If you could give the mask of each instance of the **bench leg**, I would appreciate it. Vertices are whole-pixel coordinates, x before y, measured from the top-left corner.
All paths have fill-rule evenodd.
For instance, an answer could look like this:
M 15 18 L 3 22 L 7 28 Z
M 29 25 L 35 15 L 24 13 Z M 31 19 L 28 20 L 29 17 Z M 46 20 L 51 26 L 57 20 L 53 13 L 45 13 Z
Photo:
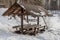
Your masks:
M 36 26 L 34 29 L 34 36 L 36 33 Z

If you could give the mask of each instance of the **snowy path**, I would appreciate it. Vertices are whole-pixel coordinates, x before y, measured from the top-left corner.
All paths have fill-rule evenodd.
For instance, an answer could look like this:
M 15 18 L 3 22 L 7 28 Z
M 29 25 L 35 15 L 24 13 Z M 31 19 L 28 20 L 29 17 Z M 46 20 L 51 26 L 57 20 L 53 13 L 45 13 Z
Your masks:
M 24 35 L 20 34 L 20 35 L 12 33 L 13 32 L 8 32 L 13 29 L 10 29 L 13 27 L 11 26 L 18 25 L 21 23 L 16 21 L 18 20 L 15 20 L 14 18 L 10 20 L 8 20 L 8 17 L 5 17 L 1 16 L 2 14 L 2 12 L 3 14 L 6 9 L 4 8 L 0 8 L 0 36 L 0 40 L 60 40 L 60 14 L 58 13 L 59 14 L 54 14 L 54 16 L 52 17 L 47 17 L 46 20 L 48 21 L 46 21 L 49 26 L 49 29 L 43 33 L 41 34 L 42 33 L 38 34 L 36 35 L 38 36 L 34 36 Z M 43 22 L 42 22 L 39 24 L 43 24 Z M 40 20 L 42 20 L 41 18 Z

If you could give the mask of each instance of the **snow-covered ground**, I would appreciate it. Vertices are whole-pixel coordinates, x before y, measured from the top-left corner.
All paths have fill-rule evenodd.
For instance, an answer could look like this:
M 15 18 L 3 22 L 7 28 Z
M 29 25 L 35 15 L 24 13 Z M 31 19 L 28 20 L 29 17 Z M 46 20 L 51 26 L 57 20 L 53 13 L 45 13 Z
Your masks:
M 43 33 L 40 33 L 35 36 L 24 35 L 20 34 L 15 34 L 10 31 L 14 31 L 12 30 L 12 26 L 19 25 L 20 25 L 20 19 L 19 21 L 17 16 L 17 19 L 12 18 L 12 19 L 9 20 L 9 17 L 5 16 L 7 17 L 2 16 L 2 14 L 8 9 L 6 8 L 0 8 L 0 40 L 60 40 L 60 13 L 59 15 L 60 12 L 56 12 L 56 15 L 55 13 L 53 17 L 46 17 L 45 20 L 46 21 L 48 26 L 49 26 L 49 29 Z M 40 18 L 40 23 L 41 25 L 45 25 L 41 17 Z M 24 24 L 28 24 L 27 21 L 26 23 L 24 19 Z M 33 23 L 36 24 L 36 22 L 32 22 L 34 23 L 30 22 L 32 25 Z M 31 18 L 33 17 L 28 17 Z M 53 12 L 54 12 L 54 11 L 53 10 Z

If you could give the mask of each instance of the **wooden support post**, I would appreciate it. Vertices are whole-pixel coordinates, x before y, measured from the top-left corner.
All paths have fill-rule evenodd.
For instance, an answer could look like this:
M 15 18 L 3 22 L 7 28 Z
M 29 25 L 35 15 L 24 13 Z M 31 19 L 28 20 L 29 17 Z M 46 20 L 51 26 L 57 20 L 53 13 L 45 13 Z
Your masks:
M 23 15 L 21 15 L 21 32 L 23 35 Z
M 47 30 L 48 28 L 48 26 L 46 22 L 45 21 L 44 16 L 42 16 L 44 22 L 46 27 Z M 45 27 L 44 26 L 44 28 L 45 28 Z
M 28 19 L 28 14 L 27 17 L 27 22 L 29 22 Z
M 23 8 L 21 8 L 21 32 L 23 35 L 23 12 L 24 14 Z
M 37 25 L 39 25 L 39 17 L 37 17 Z

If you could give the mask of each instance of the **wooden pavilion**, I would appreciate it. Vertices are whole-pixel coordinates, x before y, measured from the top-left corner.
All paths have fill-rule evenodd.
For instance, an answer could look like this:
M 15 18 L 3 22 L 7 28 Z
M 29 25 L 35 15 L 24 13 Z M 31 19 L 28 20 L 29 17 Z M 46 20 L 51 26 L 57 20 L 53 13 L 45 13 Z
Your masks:
M 25 16 L 30 15 L 33 17 L 37 17 L 37 25 L 39 25 L 39 16 L 41 16 L 42 17 L 41 13 L 39 12 L 44 11 L 45 13 L 46 14 L 42 16 L 52 16 L 53 15 L 48 14 L 48 11 L 40 6 L 37 6 L 29 4 L 23 4 L 25 3 L 20 4 L 16 2 L 9 8 L 8 9 L 3 15 L 4 16 L 8 16 L 12 15 L 14 18 L 17 14 L 17 16 L 21 17 L 21 29 L 20 27 L 21 33 L 23 33 L 23 29 L 26 27 L 23 27 L 23 19 L 24 17 L 22 16 L 27 15 Z M 36 27 L 34 27 L 34 33 L 36 33 Z M 27 29 L 28 29 L 28 28 L 27 27 Z

